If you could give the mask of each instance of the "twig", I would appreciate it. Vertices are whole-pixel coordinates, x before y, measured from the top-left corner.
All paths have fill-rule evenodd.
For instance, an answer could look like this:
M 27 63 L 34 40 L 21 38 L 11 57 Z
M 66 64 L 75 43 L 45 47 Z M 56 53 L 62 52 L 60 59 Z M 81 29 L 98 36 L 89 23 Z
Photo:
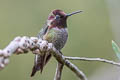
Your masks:
M 54 80 L 61 80 L 61 77 L 64 64 L 62 64 L 58 62 L 57 64 L 56 71 L 54 78 Z
M 71 63 L 70 61 L 66 60 L 65 65 L 77 75 L 80 80 L 87 80 L 87 78 L 85 74 L 80 70 L 79 71 L 78 67 Z
M 110 60 L 99 58 L 93 58 L 81 57 L 71 57 L 65 56 L 65 59 L 70 60 L 74 60 L 87 61 L 97 61 L 107 63 L 118 66 L 120 67 L 120 63 L 115 62 Z

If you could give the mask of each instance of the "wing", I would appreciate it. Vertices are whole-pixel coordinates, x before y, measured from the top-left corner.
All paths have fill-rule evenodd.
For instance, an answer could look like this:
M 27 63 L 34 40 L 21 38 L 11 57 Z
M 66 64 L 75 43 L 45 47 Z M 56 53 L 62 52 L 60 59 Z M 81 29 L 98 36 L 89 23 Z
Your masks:
M 48 29 L 48 27 L 46 23 L 44 26 L 40 31 L 37 36 L 38 38 L 42 38 L 46 33 Z
M 49 53 L 46 54 L 46 53 L 42 55 L 38 54 L 40 55 L 35 55 L 34 64 L 33 69 L 31 75 L 31 77 L 35 75 L 36 72 L 40 70 L 42 73 L 43 68 L 47 62 L 48 62 L 51 57 L 51 54 Z M 37 37 L 40 38 L 42 38 L 46 33 L 48 29 L 48 26 L 46 24 L 40 31 Z

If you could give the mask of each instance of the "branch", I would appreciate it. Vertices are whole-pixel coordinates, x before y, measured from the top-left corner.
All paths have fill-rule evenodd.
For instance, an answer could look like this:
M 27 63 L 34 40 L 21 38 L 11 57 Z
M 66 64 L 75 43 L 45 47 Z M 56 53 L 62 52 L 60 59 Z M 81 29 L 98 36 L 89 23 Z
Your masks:
M 14 52 L 14 54 L 18 54 L 29 53 L 27 52 L 32 51 L 34 55 L 35 54 L 41 54 L 41 53 L 46 51 L 50 52 L 59 63 L 63 65 L 62 66 L 57 66 L 56 73 L 54 80 L 60 80 L 61 78 L 62 70 L 64 64 L 66 66 L 73 72 L 77 75 L 80 80 L 87 80 L 87 79 L 84 73 L 78 69 L 75 65 L 70 62 L 69 60 L 76 60 L 91 61 L 98 61 L 108 63 L 115 65 L 120 66 L 120 63 L 119 63 L 112 61 L 104 59 L 98 58 L 93 58 L 77 57 L 68 57 L 64 56 L 54 47 L 52 43 L 48 43 L 47 41 L 40 39 L 39 39 L 35 37 L 29 37 L 23 36 L 25 37 L 17 37 L 12 41 L 10 43 L 5 49 L 1 50 L 0 51 L 0 69 L 3 69 L 9 62 L 9 58 Z
M 77 75 L 80 80 L 87 80 L 87 79 L 84 73 L 81 71 L 73 64 L 68 60 L 66 60 L 64 56 L 57 50 L 55 50 L 57 49 L 53 47 L 52 49 L 52 53 L 53 55 L 56 59 L 56 60 L 62 64 L 64 64 Z
M 25 37 L 17 37 L 12 41 L 11 42 L 5 49 L 1 50 L 0 51 L 0 69 L 2 69 L 8 64 L 9 58 L 13 53 L 16 54 L 21 54 L 29 52 L 27 51 L 32 51 L 33 53 L 40 54 L 40 52 L 49 51 L 50 51 L 53 56 L 55 57 L 58 62 L 64 65 L 64 64 L 76 74 L 80 80 L 87 80 L 86 76 L 73 64 L 64 58 L 64 56 L 54 47 L 52 43 L 48 43 L 47 41 L 39 39 L 35 37 L 29 37 L 23 36 Z M 61 74 L 62 68 L 59 74 L 60 77 L 61 75 Z
M 110 60 L 99 58 L 92 58 L 80 57 L 69 57 L 65 56 L 65 59 L 70 60 L 76 60 L 89 61 L 97 61 L 107 63 L 118 66 L 120 67 L 120 63 L 115 62 Z
M 41 41 L 36 38 L 37 37 L 32 37 L 30 38 L 25 36 L 23 37 L 17 37 L 12 41 L 10 43 L 7 47 L 2 50 L 0 50 L 0 69 L 3 69 L 9 62 L 9 58 L 13 53 L 17 54 L 21 54 L 26 53 L 30 50 L 32 51 L 36 49 L 37 48 L 37 44 L 36 43 Z

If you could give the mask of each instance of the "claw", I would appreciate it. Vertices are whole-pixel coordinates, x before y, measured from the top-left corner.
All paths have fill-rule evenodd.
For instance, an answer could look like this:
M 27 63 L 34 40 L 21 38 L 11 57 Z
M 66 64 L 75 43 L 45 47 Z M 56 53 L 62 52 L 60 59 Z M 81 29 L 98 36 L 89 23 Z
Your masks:
M 52 49 L 53 48 L 53 44 L 51 43 L 49 43 L 48 46 L 48 51 Z
M 40 54 L 40 50 L 39 49 L 37 49 L 31 52 L 34 54 Z
M 44 40 L 39 42 L 38 40 L 38 43 L 40 47 L 40 51 L 47 51 L 48 47 L 48 42 Z

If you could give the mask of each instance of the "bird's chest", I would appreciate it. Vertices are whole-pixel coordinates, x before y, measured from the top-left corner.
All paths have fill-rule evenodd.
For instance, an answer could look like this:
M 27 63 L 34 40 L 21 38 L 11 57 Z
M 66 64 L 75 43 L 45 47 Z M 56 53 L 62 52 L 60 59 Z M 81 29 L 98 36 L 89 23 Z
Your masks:
M 52 42 L 57 39 L 61 38 L 63 34 L 63 30 L 61 29 L 55 28 L 51 28 L 53 29 L 49 29 L 43 37 L 43 39 L 47 40 L 48 42 Z
M 49 29 L 43 37 L 43 39 L 47 40 L 49 42 L 53 43 L 56 47 L 57 49 L 57 47 L 62 48 L 66 42 L 68 35 L 67 29 L 61 28 L 63 29 L 53 28 L 51 29 Z

